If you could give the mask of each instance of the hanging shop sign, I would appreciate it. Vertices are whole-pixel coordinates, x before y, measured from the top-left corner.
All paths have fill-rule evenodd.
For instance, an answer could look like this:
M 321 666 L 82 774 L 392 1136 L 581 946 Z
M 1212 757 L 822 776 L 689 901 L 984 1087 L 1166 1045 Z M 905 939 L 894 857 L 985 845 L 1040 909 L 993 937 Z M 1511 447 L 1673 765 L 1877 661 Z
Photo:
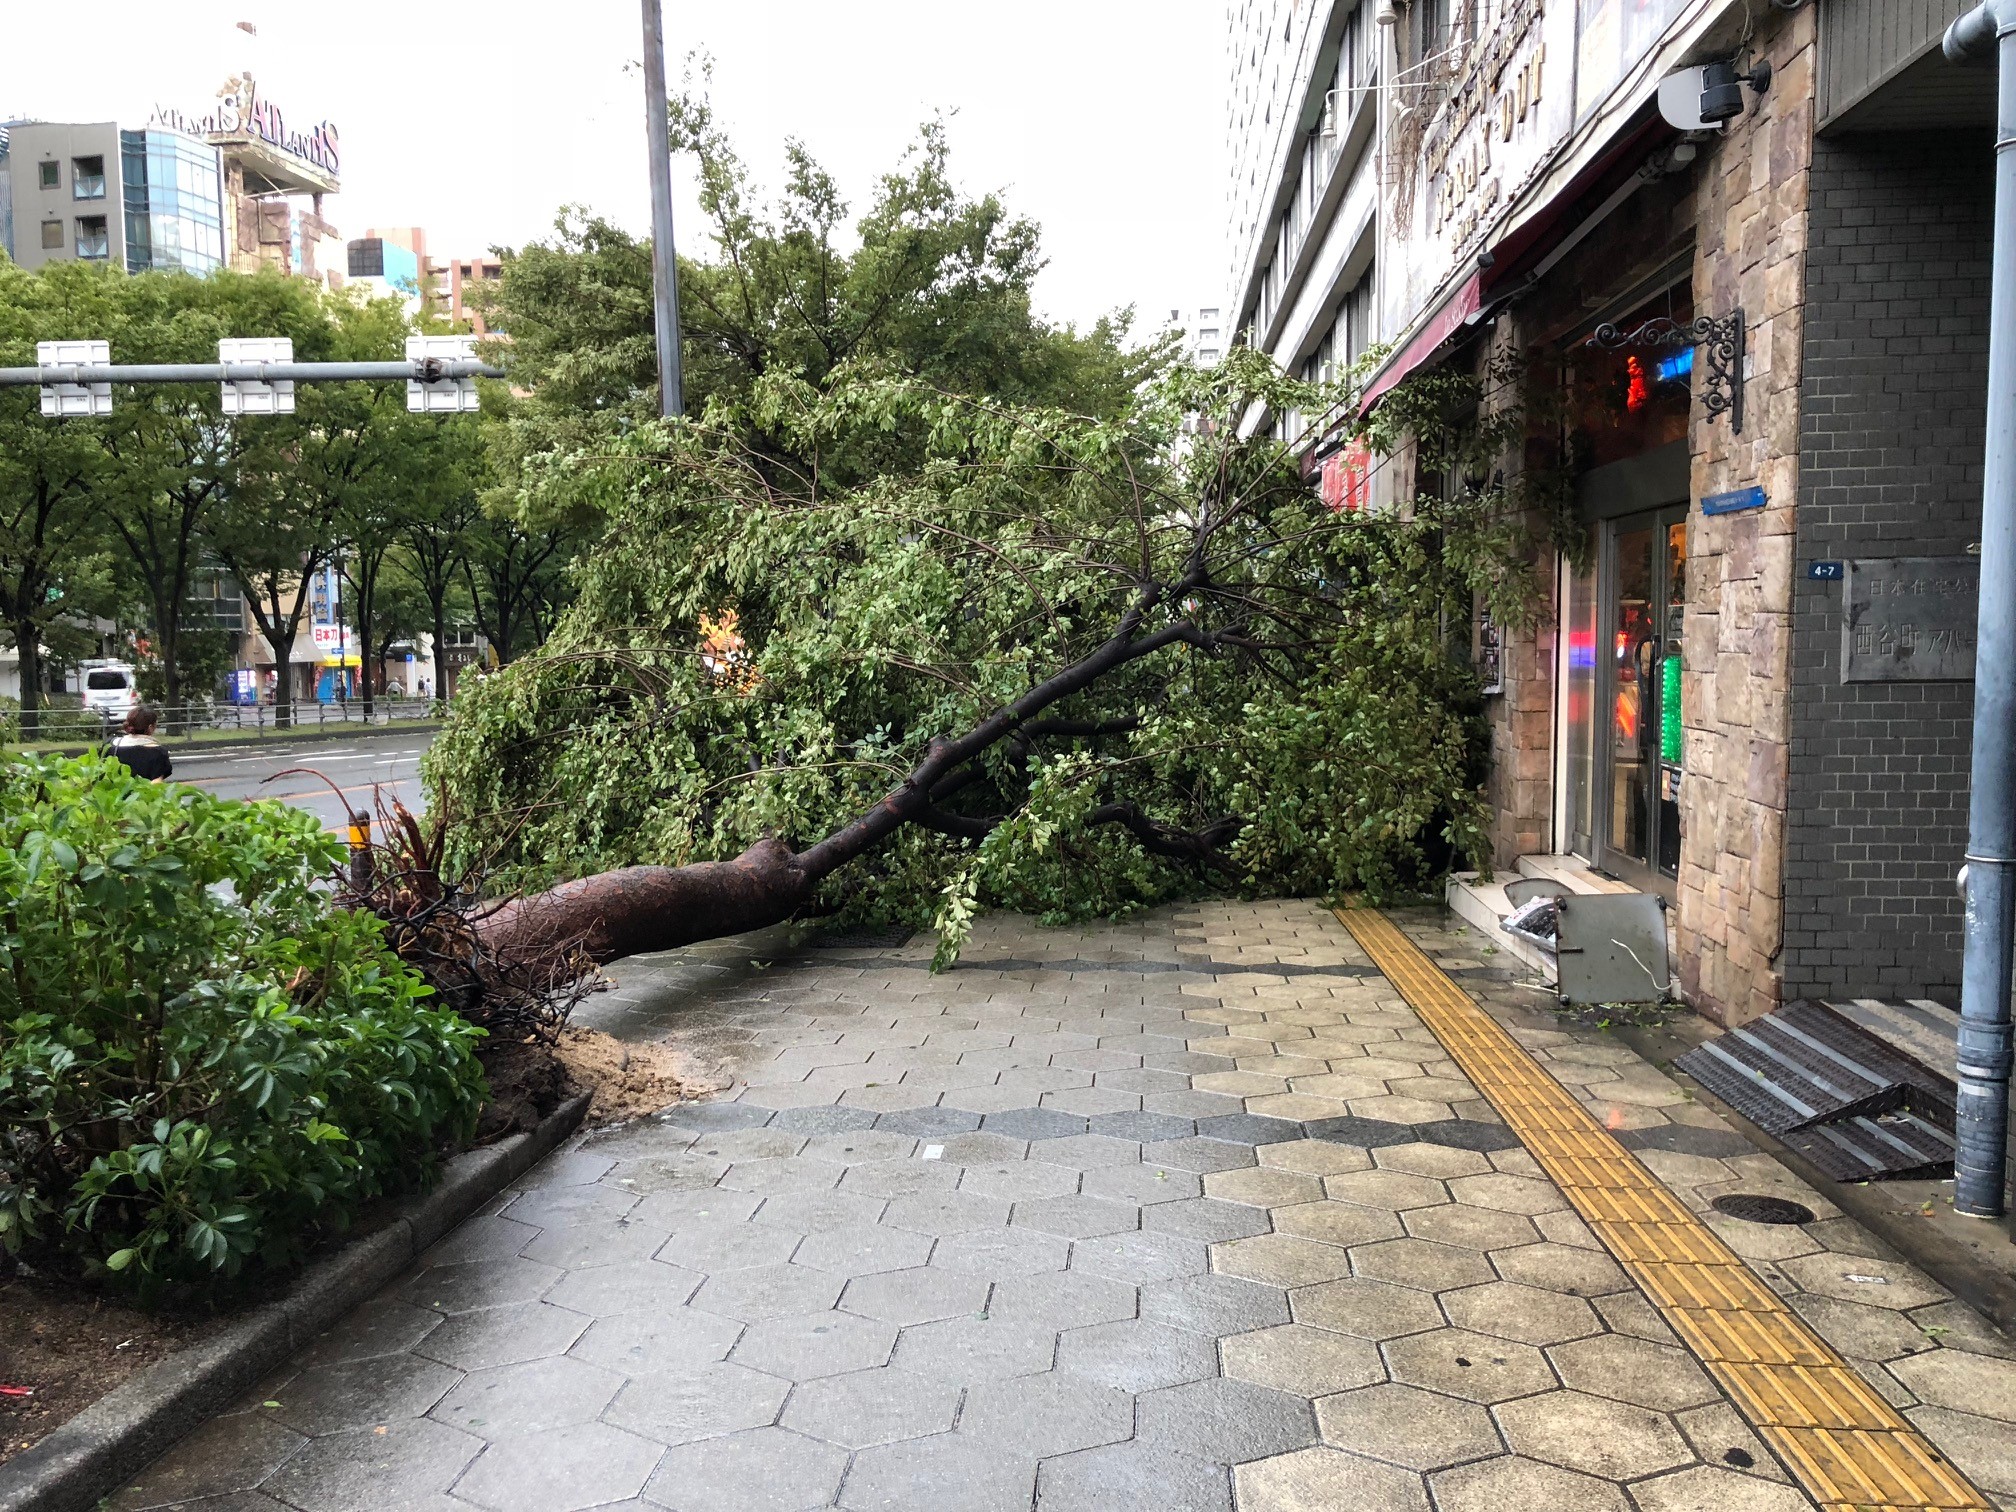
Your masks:
M 1847 565 L 1842 636 L 1842 678 L 1843 682 L 1968 681 L 1974 678 L 1980 565 L 1977 558 L 1962 556 L 1849 560 Z
M 1524 150 L 1536 131 L 1545 80 L 1546 49 L 1539 36 L 1542 7 L 1536 4 L 1516 14 L 1480 46 L 1475 60 L 1455 88 L 1439 130 L 1432 135 L 1423 154 L 1423 175 L 1432 187 L 1429 220 L 1433 234 L 1449 237 L 1458 255 L 1474 241 L 1480 225 L 1504 198 L 1503 168 L 1520 168 L 1537 155 Z

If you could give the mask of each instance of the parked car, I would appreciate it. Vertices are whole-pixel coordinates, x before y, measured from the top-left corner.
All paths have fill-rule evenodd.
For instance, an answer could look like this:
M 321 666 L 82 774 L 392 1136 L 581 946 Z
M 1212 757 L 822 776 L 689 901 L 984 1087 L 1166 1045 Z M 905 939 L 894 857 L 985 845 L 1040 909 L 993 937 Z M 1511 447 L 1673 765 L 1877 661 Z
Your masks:
M 83 669 L 82 700 L 84 709 L 112 721 L 122 720 L 138 701 L 135 668 L 122 663 L 100 663 Z

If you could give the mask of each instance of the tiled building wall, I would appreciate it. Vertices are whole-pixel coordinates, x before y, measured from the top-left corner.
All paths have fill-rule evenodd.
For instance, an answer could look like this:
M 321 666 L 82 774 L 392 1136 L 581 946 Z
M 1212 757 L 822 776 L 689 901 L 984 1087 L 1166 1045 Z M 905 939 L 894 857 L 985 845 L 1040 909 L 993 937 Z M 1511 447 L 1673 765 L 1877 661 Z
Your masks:
M 1776 71 L 1771 88 L 1696 163 L 1695 311 L 1720 316 L 1740 306 L 1745 311 L 1749 350 L 1745 426 L 1737 436 L 1726 417 L 1708 420 L 1697 405 L 1692 436 L 1692 479 L 1683 692 L 1687 768 L 1681 790 L 1683 841 L 1678 890 L 1678 940 L 1683 993 L 1693 1006 L 1727 1024 L 1743 1023 L 1777 1007 L 1782 991 L 1783 883 L 1790 725 L 1786 686 L 1789 663 L 1795 510 L 1798 504 L 1803 285 L 1813 120 L 1815 7 L 1761 21 L 1753 47 Z M 1701 497 L 1762 485 L 1769 503 L 1760 510 L 1706 517 L 1698 509 Z
M 1964 553 L 1980 534 L 1993 161 L 1989 136 L 1948 132 L 1820 139 L 1813 162 L 1803 376 L 1803 450 L 1792 619 L 1791 824 L 1786 846 L 1784 982 L 1787 996 L 1957 997 L 1962 909 L 1952 881 L 1966 846 L 1972 683 L 1841 683 L 1842 584 L 1805 578 L 1808 561 Z

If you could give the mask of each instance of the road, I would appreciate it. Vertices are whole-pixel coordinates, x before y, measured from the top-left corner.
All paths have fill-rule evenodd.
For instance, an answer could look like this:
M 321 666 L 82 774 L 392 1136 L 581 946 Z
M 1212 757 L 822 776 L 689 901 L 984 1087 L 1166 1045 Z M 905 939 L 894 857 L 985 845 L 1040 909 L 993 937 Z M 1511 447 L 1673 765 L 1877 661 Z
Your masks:
M 375 809 L 380 794 L 388 803 L 395 798 L 417 813 L 424 806 L 417 765 L 431 738 L 430 732 L 390 738 L 284 743 L 277 740 L 261 746 L 179 752 L 170 747 L 175 779 L 224 797 L 244 799 L 277 799 L 312 812 L 330 829 L 343 829 L 348 808 Z

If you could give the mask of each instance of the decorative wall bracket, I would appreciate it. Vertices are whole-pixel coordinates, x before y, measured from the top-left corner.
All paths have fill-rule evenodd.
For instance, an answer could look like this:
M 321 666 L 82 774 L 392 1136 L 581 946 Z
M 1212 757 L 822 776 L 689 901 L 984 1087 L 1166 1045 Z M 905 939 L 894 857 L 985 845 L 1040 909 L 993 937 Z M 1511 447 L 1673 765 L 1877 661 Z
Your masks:
M 1695 346 L 1706 348 L 1698 386 L 1708 418 L 1728 412 L 1733 434 L 1741 435 L 1743 423 L 1743 372 L 1747 326 L 1741 307 L 1722 317 L 1701 316 L 1685 324 L 1666 317 L 1657 317 L 1628 332 L 1609 322 L 1599 326 L 1586 344 L 1608 350 L 1635 348 L 1666 350 Z

